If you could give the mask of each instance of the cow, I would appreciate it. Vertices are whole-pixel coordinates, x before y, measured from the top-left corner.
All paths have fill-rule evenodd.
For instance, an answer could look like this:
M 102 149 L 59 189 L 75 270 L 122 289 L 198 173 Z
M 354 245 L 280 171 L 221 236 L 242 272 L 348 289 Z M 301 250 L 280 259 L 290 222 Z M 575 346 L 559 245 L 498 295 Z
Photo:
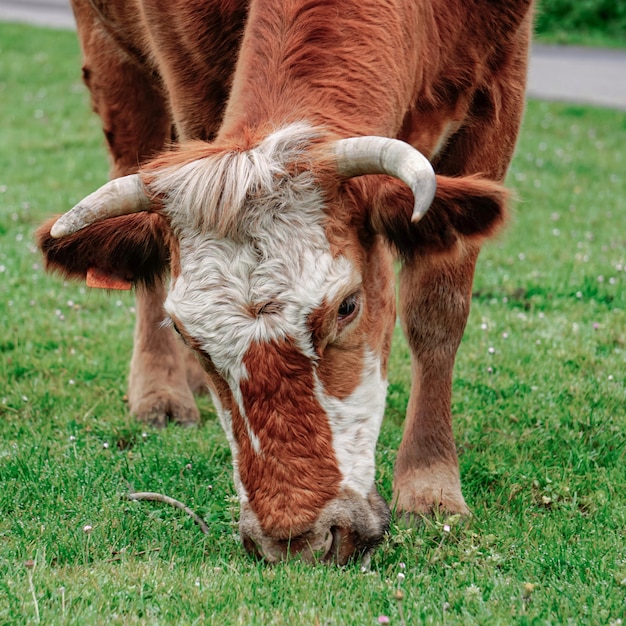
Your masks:
M 48 269 L 109 288 L 136 286 L 137 318 L 128 389 L 129 410 L 145 423 L 198 423 L 194 393 L 207 384 L 232 452 L 235 486 L 240 502 L 240 536 L 247 551 L 274 563 L 297 553 L 302 559 L 341 563 L 370 553 L 388 530 L 390 509 L 375 487 L 375 448 L 385 407 L 388 358 L 397 309 L 411 354 L 412 383 L 403 436 L 395 464 L 392 503 L 399 515 L 417 517 L 433 513 L 470 514 L 462 493 L 451 416 L 452 370 L 469 312 L 475 263 L 481 246 L 505 221 L 508 195 L 503 185 L 523 114 L 529 40 L 532 26 L 532 1 L 393 0 L 72 0 L 84 60 L 83 77 L 102 124 L 112 162 L 110 180 L 67 213 L 42 225 L 37 235 Z M 395 263 L 400 263 L 397 305 Z

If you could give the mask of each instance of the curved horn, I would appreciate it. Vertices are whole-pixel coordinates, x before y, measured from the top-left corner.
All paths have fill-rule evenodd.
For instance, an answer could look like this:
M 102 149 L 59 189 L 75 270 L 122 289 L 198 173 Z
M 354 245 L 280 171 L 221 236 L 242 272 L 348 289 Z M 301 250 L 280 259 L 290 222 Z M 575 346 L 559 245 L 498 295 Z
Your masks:
M 399 179 L 409 186 L 414 196 L 413 222 L 419 221 L 429 208 L 434 198 L 436 189 L 436 178 L 432 166 L 426 157 L 410 145 L 400 140 L 373 136 L 365 136 L 339 140 L 334 143 L 334 150 L 338 171 L 341 176 L 347 178 L 369 174 L 387 174 Z
M 138 174 L 134 174 L 111 180 L 84 199 L 58 219 L 53 226 L 50 233 L 53 238 L 60 238 L 70 235 L 95 222 L 109 218 L 147 210 L 150 205 L 150 199 Z

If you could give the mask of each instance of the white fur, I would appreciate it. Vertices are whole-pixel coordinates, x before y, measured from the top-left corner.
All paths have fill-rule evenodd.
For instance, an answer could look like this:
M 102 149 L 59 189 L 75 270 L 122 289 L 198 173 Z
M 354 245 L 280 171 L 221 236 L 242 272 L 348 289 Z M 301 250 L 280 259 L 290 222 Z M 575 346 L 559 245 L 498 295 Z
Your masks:
M 211 233 L 219 237 L 228 236 L 235 237 L 244 236 L 253 221 L 267 222 L 265 213 L 256 211 L 259 204 L 268 202 L 289 203 L 297 198 L 290 197 L 290 192 L 298 194 L 300 184 L 311 185 L 307 149 L 318 134 L 312 127 L 302 122 L 282 128 L 266 137 L 256 148 L 248 151 L 231 151 L 191 162 L 181 167 L 165 168 L 158 172 L 150 187 L 150 191 L 165 197 L 168 212 L 175 228 L 189 232 Z M 304 173 L 294 178 L 289 177 L 286 166 L 296 162 L 300 163 Z M 265 223 L 265 232 L 272 234 L 272 229 Z
M 232 413 L 224 408 L 217 394 L 210 390 L 211 396 L 222 426 L 227 438 L 231 452 L 233 464 L 233 480 L 239 500 L 243 503 L 248 501 L 248 494 L 241 480 L 239 470 L 239 447 L 233 434 L 232 421 Z
M 289 177 L 284 170 L 291 159 L 302 158 L 304 144 L 314 135 L 308 126 L 295 125 L 271 135 L 255 150 L 226 156 L 224 164 L 213 158 L 193 163 L 175 172 L 167 171 L 156 186 L 160 191 L 169 186 L 167 211 L 179 236 L 181 270 L 171 289 L 165 304 L 166 311 L 183 323 L 185 331 L 196 340 L 228 384 L 243 416 L 251 442 L 257 453 L 262 453 L 259 440 L 247 420 L 239 385 L 249 376 L 242 361 L 253 342 L 272 342 L 290 338 L 301 352 L 311 359 L 316 359 L 307 322 L 309 314 L 326 300 L 333 300 L 360 280 L 351 264 L 345 257 L 333 258 L 324 229 L 324 201 L 310 173 Z M 254 314 L 254 309 L 271 302 L 269 312 Z M 220 194 L 219 185 L 233 186 Z
M 343 400 L 327 394 L 320 381 L 316 378 L 315 395 L 328 416 L 333 438 L 333 444 L 339 467 L 343 477 L 342 486 L 350 488 L 366 498 L 374 485 L 375 471 L 375 449 L 384 412 L 387 387 L 387 380 L 381 375 L 380 360 L 371 350 L 364 348 L 363 365 L 360 383 L 352 395 Z

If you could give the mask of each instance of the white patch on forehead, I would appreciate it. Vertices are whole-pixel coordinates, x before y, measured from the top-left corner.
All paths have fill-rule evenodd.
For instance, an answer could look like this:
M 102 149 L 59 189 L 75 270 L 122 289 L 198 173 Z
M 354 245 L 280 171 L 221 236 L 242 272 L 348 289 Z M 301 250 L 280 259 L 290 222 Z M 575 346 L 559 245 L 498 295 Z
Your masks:
M 365 349 L 363 357 L 363 366 L 360 384 L 350 396 L 344 399 L 340 399 L 327 394 L 317 376 L 315 391 L 318 401 L 327 414 L 333 437 L 333 446 L 340 470 L 343 477 L 341 486 L 350 488 L 366 498 L 373 487 L 375 475 L 375 449 L 384 412 L 387 387 L 387 381 L 381 374 L 380 360 L 371 350 Z
M 252 343 L 280 341 L 288 337 L 296 343 L 301 352 L 312 358 L 314 354 L 308 323 L 308 315 L 323 303 L 324 299 L 335 298 L 338 290 L 353 283 L 354 270 L 345 257 L 332 258 L 322 227 L 314 224 L 283 225 L 283 229 L 291 231 L 289 236 L 283 233 L 281 245 L 271 239 L 240 244 L 228 239 L 216 239 L 200 236 L 180 237 L 181 272 L 171 289 L 165 304 L 166 310 L 180 320 L 185 329 L 211 358 L 218 371 L 224 376 L 231 387 L 247 376 L 242 360 Z M 261 307 L 270 304 L 265 311 Z
M 178 234 L 180 247 L 180 273 L 173 284 L 165 304 L 166 311 L 179 320 L 188 334 L 197 342 L 229 385 L 246 425 L 255 450 L 260 451 L 259 441 L 246 419 L 240 385 L 250 374 L 244 364 L 244 358 L 252 343 L 293 341 L 301 352 L 312 359 L 316 359 L 307 317 L 326 300 L 334 300 L 359 279 L 352 265 L 345 257 L 333 257 L 324 227 L 325 214 L 322 194 L 309 172 L 290 177 L 285 173 L 289 160 L 300 154 L 294 147 L 302 144 L 303 127 L 290 127 L 294 140 L 285 129 L 267 138 L 257 149 L 237 155 L 233 172 L 218 171 L 222 184 L 236 185 L 236 177 L 240 175 L 248 189 L 241 192 L 229 191 L 220 196 L 220 203 L 226 198 L 243 203 L 238 207 L 207 208 L 207 201 L 196 187 L 196 171 L 187 184 L 188 171 L 181 174 L 180 191 L 169 194 L 167 211 Z M 237 223 L 208 216 L 200 229 L 196 221 L 207 211 L 236 215 Z M 213 167 L 215 159 L 211 158 L 203 167 Z M 180 200 L 183 208 L 170 204 Z M 199 197 L 194 205 L 193 195 Z M 208 192 L 215 194 L 214 186 Z M 185 214 L 195 215 L 193 220 Z

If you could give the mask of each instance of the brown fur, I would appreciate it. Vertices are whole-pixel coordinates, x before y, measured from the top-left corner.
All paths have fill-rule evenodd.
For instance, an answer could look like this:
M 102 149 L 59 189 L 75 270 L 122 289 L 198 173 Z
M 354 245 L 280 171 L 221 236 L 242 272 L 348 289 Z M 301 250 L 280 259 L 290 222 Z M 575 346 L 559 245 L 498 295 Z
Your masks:
M 281 345 L 265 344 L 253 344 L 243 360 L 250 377 L 241 384 L 246 413 L 251 429 L 259 439 L 261 451 L 257 454 L 252 448 L 241 417 L 235 407 L 232 426 L 240 448 L 240 471 L 241 479 L 249 495 L 250 504 L 258 517 L 265 532 L 281 539 L 299 535 L 309 529 L 322 507 L 338 494 L 338 485 L 341 478 L 332 447 L 332 436 L 323 410 L 311 394 L 314 385 L 312 363 L 286 340 Z
M 147 285 L 152 285 L 168 272 L 171 260 L 171 252 L 177 248 L 172 238 L 169 227 L 159 214 L 140 213 L 114 218 L 94 224 L 68 237 L 55 239 L 50 236 L 50 230 L 57 218 L 49 220 L 39 228 L 36 234 L 37 243 L 44 255 L 47 270 L 58 272 L 67 277 L 84 279 L 88 269 L 94 268 L 103 273 L 136 283 Z
M 407 258 L 432 252 L 441 252 L 452 249 L 459 238 L 471 238 L 479 242 L 494 234 L 504 221 L 508 194 L 500 185 L 476 176 L 454 178 L 438 175 L 436 197 L 426 215 L 416 224 L 411 223 L 413 197 L 408 189 L 393 179 L 365 191 L 365 197 L 371 199 L 370 216 L 372 227 L 376 232 L 383 232 L 401 255 Z
M 418 0 L 400 3 L 389 0 L 72 0 L 85 59 L 84 75 L 110 147 L 114 177 L 131 172 L 174 141 L 216 141 L 164 153 L 142 170 L 146 182 L 161 168 L 229 149 L 244 150 L 256 145 L 267 133 L 292 122 L 307 121 L 320 129 L 325 139 L 371 134 L 404 139 L 429 156 L 438 174 L 438 192 L 432 207 L 419 224 L 411 224 L 412 195 L 399 181 L 379 176 L 341 182 L 323 159 L 313 168 L 328 199 L 327 235 L 334 251 L 348 255 L 363 274 L 365 311 L 359 327 L 345 337 L 350 353 L 322 345 L 332 324 L 336 303 L 310 317 L 311 330 L 320 336 L 316 349 L 336 353 L 320 365 L 320 375 L 331 394 L 344 398 L 355 387 L 356 375 L 337 383 L 338 371 L 355 371 L 366 340 L 379 354 L 385 371 L 395 310 L 392 267 L 383 237 L 401 255 L 400 314 L 412 355 L 413 380 L 405 430 L 396 465 L 393 495 L 401 511 L 420 514 L 441 506 L 450 512 L 468 512 L 461 491 L 450 409 L 453 364 L 469 312 L 473 273 L 480 245 L 505 219 L 506 194 L 501 185 L 513 152 L 523 110 L 532 0 L 493 2 Z M 282 534 L 310 526 L 314 513 L 336 496 L 337 468 L 329 453 L 329 435 L 317 421 L 319 409 L 306 394 L 310 368 L 285 346 L 254 348 L 264 353 L 247 355 L 250 365 L 266 358 L 279 369 L 288 364 L 299 372 L 303 407 L 292 407 L 277 378 L 256 370 L 246 391 L 259 399 L 245 409 L 267 446 L 275 436 L 287 450 L 272 449 L 269 465 L 254 461 L 239 418 L 233 417 L 243 454 L 242 477 L 266 532 L 274 524 Z M 50 241 L 48 224 L 38 235 L 48 266 L 72 276 L 83 276 L 90 265 L 155 287 L 139 291 L 140 307 L 130 385 L 144 416 L 156 411 L 159 420 L 188 413 L 189 388 L 178 399 L 175 393 L 141 390 L 145 380 L 164 381 L 169 375 L 158 367 L 159 357 L 173 349 L 175 378 L 182 377 L 181 354 L 153 324 L 163 290 L 161 278 L 169 259 L 177 272 L 177 249 L 166 222 L 157 216 L 135 216 L 92 226 L 61 242 Z M 283 415 L 303 410 L 311 432 L 299 426 L 292 442 Z M 296 478 L 287 475 L 281 462 L 286 456 L 303 459 Z M 227 392 L 205 356 L 205 367 L 221 396 Z M 342 528 L 344 561 L 353 544 L 349 528 Z M 270 391 L 276 410 L 266 424 Z M 296 479 L 293 490 L 280 491 Z

